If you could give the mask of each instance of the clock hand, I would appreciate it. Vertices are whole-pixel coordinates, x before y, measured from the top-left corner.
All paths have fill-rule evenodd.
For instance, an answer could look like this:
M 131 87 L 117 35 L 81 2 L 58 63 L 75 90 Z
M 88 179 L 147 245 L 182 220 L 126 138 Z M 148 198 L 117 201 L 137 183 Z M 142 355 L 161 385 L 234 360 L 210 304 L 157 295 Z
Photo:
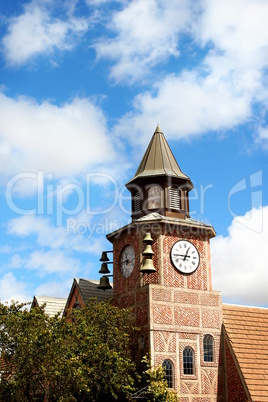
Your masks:
M 188 248 L 185 255 L 184 256 L 183 262 L 184 261 L 185 261 L 188 256 L 188 254 L 190 247 L 188 247 Z
M 172 254 L 175 256 L 184 257 L 186 260 L 186 258 L 190 258 L 190 256 L 188 255 L 176 254 Z

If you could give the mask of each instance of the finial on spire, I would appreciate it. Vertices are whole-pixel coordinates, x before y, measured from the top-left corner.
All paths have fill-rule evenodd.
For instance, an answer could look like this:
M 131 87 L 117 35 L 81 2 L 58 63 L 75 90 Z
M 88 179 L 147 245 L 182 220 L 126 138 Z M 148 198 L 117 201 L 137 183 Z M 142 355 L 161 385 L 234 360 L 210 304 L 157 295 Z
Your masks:
M 162 133 L 163 134 L 162 130 L 161 129 L 159 123 L 156 128 L 155 133 Z

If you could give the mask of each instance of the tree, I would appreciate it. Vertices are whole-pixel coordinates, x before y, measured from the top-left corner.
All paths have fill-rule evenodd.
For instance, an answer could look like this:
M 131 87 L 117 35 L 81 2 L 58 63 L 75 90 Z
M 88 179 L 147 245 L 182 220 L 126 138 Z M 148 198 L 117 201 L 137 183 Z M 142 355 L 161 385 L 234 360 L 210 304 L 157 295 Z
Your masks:
M 72 364 L 75 371 L 79 372 L 79 380 L 83 391 L 87 396 L 88 400 L 101 401 L 109 401 L 116 400 L 119 396 L 121 400 L 129 400 L 130 395 L 134 390 L 134 380 L 137 375 L 136 371 L 136 367 L 132 359 L 130 351 L 130 343 L 135 330 L 132 325 L 129 311 L 125 309 L 120 309 L 107 302 L 99 302 L 91 299 L 83 309 L 73 311 L 73 329 L 71 351 L 73 357 Z
M 63 320 L 58 317 L 52 318 L 46 316 L 43 309 L 35 308 L 28 311 L 25 304 L 13 303 L 9 306 L 0 304 L 0 342 L 2 373 L 0 385 L 0 400 L 21 401 L 32 401 L 55 400 L 50 397 L 50 387 L 57 382 L 61 375 L 68 358 L 66 347 L 63 337 L 68 329 Z M 62 382 L 64 386 L 65 377 L 61 377 Z
M 165 378 L 165 370 L 161 367 L 154 368 L 150 367 L 149 360 L 148 356 L 144 356 L 139 364 L 139 370 L 141 374 L 140 376 L 139 383 L 138 391 L 133 394 L 133 399 L 138 399 L 143 401 L 158 402 L 178 402 L 178 397 L 174 390 L 169 390 L 167 382 Z
M 58 316 L 51 318 L 46 315 L 43 308 L 36 307 L 29 311 L 24 304 L 12 303 L 8 306 L 0 303 L 0 349 L 1 353 L 0 368 L 1 372 L 0 389 L 0 400 L 6 400 L 20 402 L 44 401 L 48 402 L 101 401 L 130 401 L 132 394 L 144 384 L 146 384 L 146 400 L 155 402 L 174 401 L 171 397 L 163 376 L 163 371 L 151 370 L 146 366 L 143 372 L 139 374 L 131 353 L 131 344 L 136 331 L 132 324 L 131 314 L 129 310 L 118 308 L 109 303 L 91 299 L 83 309 L 73 311 L 71 324 Z

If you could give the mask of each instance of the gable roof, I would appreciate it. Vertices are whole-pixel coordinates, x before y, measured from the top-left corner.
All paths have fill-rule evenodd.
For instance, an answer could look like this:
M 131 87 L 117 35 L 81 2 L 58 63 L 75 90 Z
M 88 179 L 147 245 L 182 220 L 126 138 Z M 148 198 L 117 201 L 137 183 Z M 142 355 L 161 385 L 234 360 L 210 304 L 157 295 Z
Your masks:
M 233 351 L 242 376 L 250 394 L 252 401 L 264 402 L 268 402 L 268 308 L 247 307 L 228 305 L 223 305 L 223 322 L 228 345 Z
M 157 176 L 170 176 L 182 179 L 189 183 L 190 188 L 194 188 L 189 177 L 182 172 L 171 150 L 161 129 L 159 124 L 156 129 L 145 153 L 135 175 L 126 185 L 126 188 L 131 183 L 139 178 Z
M 79 292 L 84 304 L 92 297 L 97 299 L 99 301 L 103 301 L 113 297 L 113 289 L 109 289 L 104 291 L 101 289 L 97 289 L 98 284 L 99 286 L 99 281 L 80 278 L 74 278 L 74 279 L 64 310 L 63 315 L 66 315 L 68 310 L 70 307 L 70 303 L 72 299 L 72 297 L 75 291 L 75 289 L 78 289 L 78 293 Z M 114 285 L 110 282 L 111 286 L 113 286 Z
M 92 297 L 96 297 L 99 301 L 103 301 L 112 297 L 113 295 L 113 289 L 109 289 L 104 291 L 101 289 L 97 289 L 98 284 L 99 286 L 99 281 L 95 280 L 91 280 L 79 278 L 74 278 L 79 289 L 82 297 L 85 303 Z M 112 287 L 112 283 L 110 283 L 111 285 Z
M 46 296 L 34 296 L 31 308 L 36 307 L 36 306 L 41 307 L 45 304 L 44 310 L 46 314 L 52 317 L 59 313 L 61 317 L 62 316 L 67 299 L 67 298 L 52 297 Z

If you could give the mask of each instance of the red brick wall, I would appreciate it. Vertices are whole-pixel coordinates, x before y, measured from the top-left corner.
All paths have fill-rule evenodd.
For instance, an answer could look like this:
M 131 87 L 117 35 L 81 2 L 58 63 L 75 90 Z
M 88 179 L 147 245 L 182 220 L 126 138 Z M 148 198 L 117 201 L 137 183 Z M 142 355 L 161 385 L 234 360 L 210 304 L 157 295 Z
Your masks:
M 246 394 L 234 362 L 229 348 L 227 343 L 225 340 L 225 347 L 226 369 L 227 384 L 228 394 L 228 402 L 243 402 L 248 401 Z
M 210 250 L 209 244 L 209 240 L 207 240 L 203 234 L 199 236 L 191 234 L 185 235 L 176 232 L 170 233 L 170 232 L 165 234 L 163 241 L 164 270 L 164 283 L 166 286 L 181 287 L 190 289 L 207 290 L 212 290 L 211 277 Z M 193 243 L 199 252 L 200 258 L 200 264 L 197 270 L 193 274 L 185 276 L 176 269 L 174 268 L 170 259 L 170 250 L 175 242 L 182 239 L 186 239 Z
M 210 246 L 209 241 L 204 234 L 182 233 L 179 232 L 177 225 L 173 225 L 173 231 L 171 225 L 167 226 L 163 224 L 154 224 L 150 230 L 150 225 L 134 225 L 121 233 L 117 237 L 113 239 L 113 273 L 114 291 L 115 295 L 129 292 L 134 289 L 138 289 L 143 284 L 161 284 L 170 287 L 174 287 L 187 289 L 208 290 L 212 290 L 210 252 Z M 186 239 L 190 241 L 197 247 L 200 257 L 200 263 L 198 269 L 190 275 L 185 275 L 179 272 L 173 265 L 170 258 L 170 251 L 174 243 L 182 239 Z M 158 271 L 149 275 L 144 273 L 141 283 L 141 276 L 139 271 L 143 260 L 142 254 L 144 247 L 142 240 L 146 231 L 150 231 L 151 235 L 154 241 L 152 247 L 154 253 L 153 260 L 154 267 Z M 120 256 L 123 248 L 129 244 L 134 247 L 136 259 L 134 270 L 129 278 L 124 278 L 120 270 Z
M 223 401 L 223 389 L 219 385 L 220 346 L 222 313 L 221 312 L 221 298 L 219 292 L 185 289 L 177 289 L 173 287 L 167 287 L 156 285 L 151 285 L 149 298 L 151 301 L 150 311 L 152 312 L 150 324 L 152 340 L 152 353 L 154 365 L 161 365 L 164 359 L 169 359 L 174 363 L 175 383 L 175 388 L 178 392 L 180 399 L 190 402 L 194 401 Z M 183 375 L 183 351 L 186 346 L 190 346 L 193 350 L 195 355 L 195 370 L 194 375 Z M 203 355 L 203 336 L 210 333 L 214 339 L 214 362 L 204 362 Z
M 82 307 L 84 306 L 84 302 L 79 291 L 77 287 L 75 286 L 72 293 L 69 303 L 67 315 L 66 316 L 68 321 L 70 322 L 71 320 L 69 317 L 71 309 L 75 307 L 76 304 L 80 304 L 81 308 Z
M 115 239 L 113 245 L 113 283 L 114 297 L 116 298 L 123 294 L 127 295 L 135 289 L 138 289 L 140 286 L 140 271 L 139 273 L 140 265 L 140 240 L 135 231 L 134 230 L 131 232 L 123 235 Z M 128 278 L 124 278 L 121 272 L 120 267 L 120 259 L 121 253 L 123 249 L 126 245 L 130 245 L 134 247 L 135 253 L 135 264 L 134 269 L 132 273 Z
M 220 293 L 212 291 L 211 278 L 210 249 L 209 241 L 203 233 L 181 233 L 178 225 L 168 227 L 163 224 L 157 225 L 151 231 L 148 223 L 146 228 L 133 224 L 130 229 L 124 231 L 113 239 L 114 254 L 113 274 L 114 294 L 117 305 L 124 307 L 132 307 L 137 325 L 141 327 L 141 333 L 145 333 L 147 345 L 150 349 L 152 364 L 156 366 L 162 365 L 163 360 L 169 359 L 173 362 L 174 368 L 175 388 L 179 394 L 181 402 L 222 401 L 222 391 L 218 392 L 220 338 L 222 317 Z M 170 251 L 174 243 L 181 239 L 186 239 L 192 242 L 198 249 L 200 256 L 200 264 L 197 270 L 192 275 L 182 275 L 172 264 L 170 258 Z M 154 241 L 152 246 L 154 253 L 153 262 L 157 272 L 150 275 L 141 275 L 139 271 L 143 260 L 142 254 L 144 247 L 142 240 L 146 231 L 150 232 Z M 133 272 L 129 278 L 124 278 L 120 270 L 120 257 L 122 249 L 128 244 L 134 247 L 136 260 Z M 182 355 L 185 346 L 189 346 L 195 351 L 195 376 L 183 376 Z M 203 338 L 204 334 L 212 334 L 215 344 L 215 361 L 211 363 L 203 362 Z

